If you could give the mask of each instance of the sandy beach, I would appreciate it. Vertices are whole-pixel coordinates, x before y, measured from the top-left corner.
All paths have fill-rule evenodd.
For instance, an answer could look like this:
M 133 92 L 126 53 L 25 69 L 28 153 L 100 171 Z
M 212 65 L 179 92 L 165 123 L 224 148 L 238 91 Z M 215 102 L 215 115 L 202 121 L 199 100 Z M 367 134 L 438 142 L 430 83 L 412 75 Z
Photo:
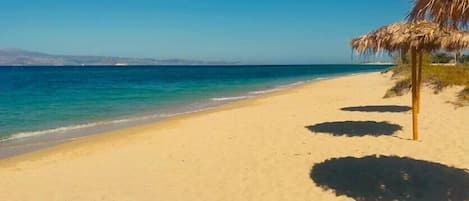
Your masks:
M 204 201 L 241 200 L 245 201 L 306 200 L 327 201 L 360 199 L 369 200 L 394 187 L 364 177 L 377 178 L 399 174 L 405 182 L 419 177 L 426 186 L 409 186 L 418 190 L 401 190 L 408 193 L 420 192 L 419 196 L 426 198 L 432 196 L 436 199 L 446 196 L 455 196 L 453 200 L 464 200 L 469 198 L 469 170 L 469 107 L 457 108 L 447 102 L 456 99 L 457 88 L 448 89 L 436 96 L 428 87 L 422 91 L 422 101 L 420 117 L 420 141 L 412 141 L 411 114 L 408 107 L 411 103 L 410 95 L 386 99 L 382 98 L 385 92 L 393 83 L 389 76 L 378 73 L 366 73 L 313 82 L 286 90 L 229 104 L 202 112 L 180 116 L 155 123 L 83 138 L 64 144 L 0 161 L 0 201 L 30 201 L 34 200 L 55 201 L 99 200 L 130 201 L 161 200 L 168 201 L 197 200 Z M 354 173 L 356 167 L 366 167 L 362 179 Z M 334 158 L 339 163 L 327 163 Z M 352 181 L 342 179 L 352 175 Z

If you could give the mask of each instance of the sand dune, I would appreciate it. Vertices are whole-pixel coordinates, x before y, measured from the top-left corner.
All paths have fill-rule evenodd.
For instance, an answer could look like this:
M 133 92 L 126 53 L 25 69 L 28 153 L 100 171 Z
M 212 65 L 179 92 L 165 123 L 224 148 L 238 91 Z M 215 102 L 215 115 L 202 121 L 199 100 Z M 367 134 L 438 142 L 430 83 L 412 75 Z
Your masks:
M 283 91 L 223 106 L 209 111 L 177 117 L 161 122 L 85 138 L 44 150 L 0 161 L 0 200 L 15 201 L 45 200 L 49 201 L 100 200 L 138 201 L 151 200 L 198 200 L 202 201 L 241 200 L 265 201 L 286 200 L 389 200 L 393 199 L 408 200 L 440 200 L 447 197 L 456 200 L 469 200 L 469 171 L 469 107 L 456 109 L 446 102 L 453 100 L 458 89 L 449 89 L 435 96 L 430 89 L 424 89 L 422 94 L 420 142 L 411 141 L 410 95 L 382 100 L 383 93 L 393 84 L 389 77 L 376 73 L 368 73 L 325 80 L 307 84 Z

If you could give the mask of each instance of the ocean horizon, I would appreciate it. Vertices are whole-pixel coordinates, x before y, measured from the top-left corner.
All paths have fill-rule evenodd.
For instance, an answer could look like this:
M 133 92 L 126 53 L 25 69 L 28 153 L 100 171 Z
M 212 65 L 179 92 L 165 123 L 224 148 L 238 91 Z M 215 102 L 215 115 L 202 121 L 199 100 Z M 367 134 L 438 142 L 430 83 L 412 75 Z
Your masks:
M 190 113 L 203 110 L 230 102 L 245 99 L 291 87 L 303 83 L 348 74 L 379 71 L 389 67 L 386 65 L 332 64 L 328 65 L 246 65 L 172 66 L 88 66 L 80 67 L 34 66 L 20 67 L 16 66 L 0 67 L 0 146 L 5 146 L 44 141 L 64 140 L 101 132 L 114 128 L 121 128 L 155 121 L 180 114 Z

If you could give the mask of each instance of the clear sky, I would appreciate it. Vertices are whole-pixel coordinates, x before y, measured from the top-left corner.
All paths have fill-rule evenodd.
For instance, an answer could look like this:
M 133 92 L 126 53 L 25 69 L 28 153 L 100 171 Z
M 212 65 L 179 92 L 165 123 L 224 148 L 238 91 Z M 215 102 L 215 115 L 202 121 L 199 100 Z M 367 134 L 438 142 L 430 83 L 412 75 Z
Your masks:
M 58 54 L 145 57 L 166 59 L 173 58 L 208 60 L 238 61 L 246 63 L 350 63 L 352 52 L 347 42 L 353 37 L 363 34 L 382 25 L 403 20 L 412 4 L 412 0 L 325 0 L 321 1 L 307 0 L 89 0 L 1 0 L 0 13 L 0 47 L 12 47 Z

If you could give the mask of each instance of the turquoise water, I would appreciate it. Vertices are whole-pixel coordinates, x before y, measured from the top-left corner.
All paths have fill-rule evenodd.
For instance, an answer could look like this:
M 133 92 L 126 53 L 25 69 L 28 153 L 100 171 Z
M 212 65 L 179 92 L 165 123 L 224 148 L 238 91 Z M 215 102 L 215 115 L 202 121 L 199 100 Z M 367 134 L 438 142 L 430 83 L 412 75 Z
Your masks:
M 97 125 L 116 124 L 148 118 L 162 118 L 179 113 L 194 111 L 213 106 L 229 101 L 247 98 L 287 86 L 294 83 L 345 74 L 376 71 L 382 70 L 388 66 L 360 65 L 305 65 L 301 66 L 144 66 L 122 67 L 107 66 L 93 67 L 0 67 L 0 141 L 23 138 L 40 135 L 92 127 Z

